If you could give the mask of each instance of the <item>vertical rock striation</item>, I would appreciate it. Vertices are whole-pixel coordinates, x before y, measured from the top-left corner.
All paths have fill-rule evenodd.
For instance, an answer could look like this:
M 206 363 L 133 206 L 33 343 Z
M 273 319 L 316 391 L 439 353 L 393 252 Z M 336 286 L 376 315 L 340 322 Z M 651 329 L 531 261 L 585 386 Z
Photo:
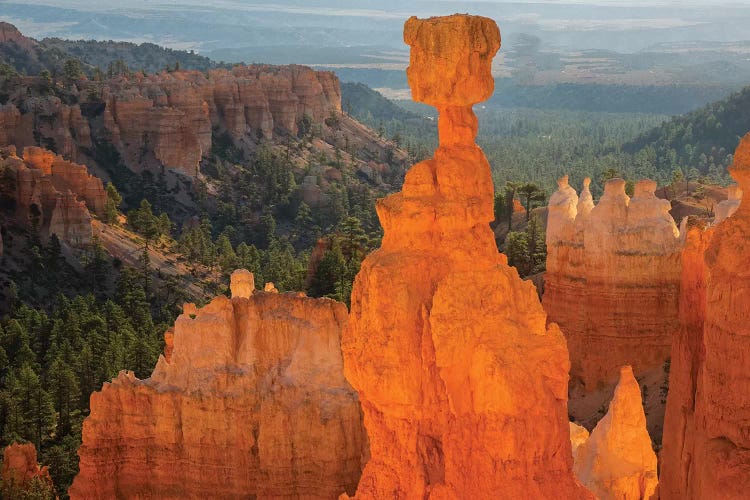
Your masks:
M 563 178 L 558 191 L 550 198 L 550 214 L 547 230 L 547 267 L 543 303 L 551 321 L 557 322 L 567 338 L 571 361 L 571 381 L 582 383 L 587 391 L 616 382 L 620 366 L 632 365 L 636 374 L 662 365 L 669 356 L 671 337 L 677 323 L 680 271 L 680 245 L 679 232 L 669 213 L 670 203 L 655 196 L 656 182 L 648 180 L 638 181 L 632 199 L 626 195 L 624 180 L 614 179 L 606 182 L 604 195 L 594 207 L 587 181 L 579 199 Z
M 665 423 L 660 486 L 660 498 L 667 500 L 689 498 L 708 500 L 747 498 L 750 487 L 750 342 L 750 269 L 750 149 L 750 133 L 740 141 L 729 171 L 743 191 L 742 203 L 733 215 L 704 232 L 695 224 L 690 225 L 683 260 L 683 283 L 681 299 L 681 328 L 674 341 Z
M 480 17 L 456 15 L 422 20 L 413 17 L 406 22 L 404 38 L 411 47 L 411 63 L 407 72 L 414 99 L 438 107 L 440 145 L 433 158 L 415 165 L 406 175 L 403 191 L 378 201 L 377 211 L 385 232 L 381 248 L 366 258 L 354 284 L 350 320 L 342 339 L 346 376 L 359 393 L 372 453 L 357 490 L 357 498 L 590 498 L 574 477 L 566 407 L 568 359 L 564 339 L 557 325 L 548 325 L 532 284 L 523 282 L 498 252 L 489 225 L 493 217 L 493 189 L 488 162 L 474 141 L 478 125 L 471 106 L 490 97 L 494 85 L 489 65 L 500 45 L 500 34 L 493 20 Z
M 72 499 L 117 498 L 308 498 L 331 499 L 343 491 L 354 492 L 367 454 L 367 441 L 357 397 L 343 376 L 339 334 L 347 319 L 346 306 L 328 299 L 314 299 L 287 294 L 256 292 L 248 287 L 255 280 L 246 270 L 232 274 L 232 299 L 220 295 L 202 309 L 186 303 L 183 314 L 177 319 L 168 346 L 168 357 L 161 357 L 150 379 L 140 380 L 125 371 L 91 398 L 91 413 L 83 425 L 83 444 L 79 450 L 80 471 L 69 491 Z
M 641 392 L 630 365 L 621 368 L 620 379 L 607 413 L 584 442 L 578 445 L 575 454 L 575 472 L 580 481 L 594 493 L 599 500 L 649 500 L 655 491 L 657 484 L 657 458 L 652 448 L 650 437 L 646 429 L 646 419 L 641 400 Z
M 236 142 L 271 139 L 275 133 L 297 134 L 299 122 L 307 117 L 314 122 L 322 122 L 332 113 L 341 112 L 341 98 L 339 82 L 333 73 L 316 71 L 304 66 L 279 66 L 255 65 L 213 70 L 206 74 L 196 71 L 185 71 L 144 76 L 139 74 L 112 80 L 104 90 L 103 122 L 110 139 L 114 143 L 128 168 L 137 171 L 152 161 L 190 176 L 197 175 L 200 160 L 208 153 L 212 145 L 214 130 L 227 133 Z

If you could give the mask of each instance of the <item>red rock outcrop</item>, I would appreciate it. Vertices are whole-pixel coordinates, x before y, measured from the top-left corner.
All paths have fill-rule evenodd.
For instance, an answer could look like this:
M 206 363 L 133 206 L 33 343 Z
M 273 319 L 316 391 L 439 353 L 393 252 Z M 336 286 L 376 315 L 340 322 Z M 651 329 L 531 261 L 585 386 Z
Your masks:
M 40 169 L 50 178 L 53 186 L 59 191 L 69 190 L 86 203 L 87 208 L 99 216 L 104 216 L 107 195 L 101 179 L 88 173 L 86 166 L 77 164 L 64 160 L 60 155 L 56 155 L 44 149 L 36 147 L 26 147 L 23 152 L 23 159 L 27 166 Z
M 208 152 L 212 143 L 212 126 L 226 130 L 235 141 L 271 139 L 277 129 L 296 135 L 299 121 L 307 114 L 314 122 L 321 122 L 332 113 L 341 112 L 341 99 L 338 79 L 332 73 L 315 71 L 304 66 L 237 66 L 230 70 L 212 70 L 205 74 L 194 70 L 144 76 L 139 73 L 129 78 L 123 77 L 112 81 L 105 89 L 104 125 L 128 166 L 138 171 L 147 159 L 143 154 L 151 154 L 160 164 L 192 176 L 197 174 L 199 162 Z
M 490 97 L 494 86 L 489 64 L 501 44 L 499 30 L 491 19 L 462 15 L 421 20 L 413 17 L 406 22 L 404 40 L 412 47 L 408 76 L 414 99 L 438 107 L 440 145 L 433 158 L 415 165 L 406 175 L 403 191 L 378 201 L 377 211 L 385 232 L 381 247 L 365 259 L 354 284 L 350 319 L 342 340 L 346 376 L 360 394 L 372 454 L 358 487 L 356 498 L 593 498 L 574 478 L 566 407 L 568 359 L 564 339 L 557 325 L 548 325 L 532 283 L 523 282 L 497 250 L 489 224 L 493 217 L 493 188 L 488 161 L 474 141 L 478 125 L 471 106 Z
M 0 44 L 12 43 L 27 51 L 33 49 L 36 45 L 35 41 L 25 36 L 12 24 L 5 22 L 0 22 Z
M 607 413 L 598 423 L 588 438 L 576 446 L 574 470 L 580 481 L 595 494 L 599 500 L 649 500 L 655 491 L 657 484 L 657 458 L 652 448 L 651 441 L 646 428 L 646 419 L 641 400 L 641 392 L 630 365 L 621 369 L 619 382 L 616 388 Z
M 689 498 L 708 500 L 747 498 L 750 485 L 750 380 L 747 368 L 750 364 L 750 272 L 750 250 L 750 133 L 740 141 L 729 171 L 743 191 L 742 203 L 733 215 L 704 232 L 698 223 L 689 224 L 683 261 L 683 280 L 680 309 L 681 328 L 674 340 L 665 422 L 659 497 L 666 500 Z
M 83 245 L 91 242 L 92 234 L 90 208 L 99 215 L 103 214 L 106 196 L 101 180 L 89 174 L 85 166 L 65 161 L 61 157 L 41 148 L 29 147 L 24 150 L 23 159 L 16 156 L 15 148 L 11 146 L 0 151 L 0 170 L 7 181 L 4 186 L 13 190 L 4 194 L 15 202 L 16 216 L 24 224 L 38 230 L 41 238 L 45 240 L 54 234 L 62 240 L 74 245 Z
M 12 488 L 18 490 L 22 490 L 30 487 L 32 482 L 37 479 L 43 482 L 52 490 L 53 486 L 47 465 L 41 468 L 37 462 L 37 451 L 32 443 L 20 444 L 14 443 L 4 448 L 2 467 L 0 470 L 0 479 L 2 479 L 4 488 Z
M 616 382 L 621 365 L 632 365 L 637 375 L 651 368 L 661 366 L 669 356 L 672 334 L 677 323 L 680 274 L 680 234 L 669 213 L 670 203 L 655 197 L 656 182 L 648 180 L 638 181 L 633 198 L 626 196 L 624 180 L 618 179 L 609 180 L 599 204 L 594 207 L 587 182 L 579 199 L 564 177 L 560 182 L 560 189 L 551 197 L 547 233 L 547 266 L 543 303 L 551 321 L 558 323 L 566 336 L 570 352 L 572 384 L 582 383 L 587 391 Z
M 367 456 L 367 440 L 357 396 L 344 378 L 339 335 L 348 318 L 345 305 L 328 299 L 313 299 L 290 294 L 256 292 L 248 288 L 252 275 L 246 272 L 233 274 L 232 290 L 239 293 L 230 299 L 221 295 L 200 310 L 190 303 L 175 322 L 170 359 L 161 356 L 150 379 L 139 380 L 126 371 L 91 396 L 91 415 L 84 421 L 83 444 L 79 450 L 80 471 L 69 491 L 71 498 L 310 498 L 331 499 L 343 491 L 354 492 Z

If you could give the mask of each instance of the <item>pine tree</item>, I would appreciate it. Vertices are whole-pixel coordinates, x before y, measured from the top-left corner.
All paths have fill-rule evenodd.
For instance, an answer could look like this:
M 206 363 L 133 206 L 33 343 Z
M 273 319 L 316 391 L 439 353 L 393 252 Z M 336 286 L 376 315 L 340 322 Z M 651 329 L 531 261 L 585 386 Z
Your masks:
M 122 201 L 122 197 L 113 184 L 109 182 L 106 187 L 107 198 L 105 206 L 105 221 L 109 224 L 115 224 L 118 219 L 118 209 Z
M 20 368 L 15 379 L 15 384 L 11 388 L 11 398 L 17 401 L 20 406 L 23 420 L 22 438 L 31 441 L 37 449 L 41 449 L 43 441 L 47 439 L 55 428 L 56 423 L 55 410 L 50 396 L 42 387 L 41 382 L 31 365 L 27 363 Z
M 46 385 L 49 389 L 55 409 L 57 412 L 59 420 L 57 434 L 66 435 L 72 431 L 73 423 L 73 419 L 78 413 L 77 408 L 81 397 L 80 388 L 75 373 L 61 358 L 57 357 L 52 363 L 47 374 L 47 381 Z
M 361 260 L 361 256 L 366 250 L 368 241 L 368 237 L 362 227 L 359 219 L 350 215 L 341 224 L 342 247 L 341 249 L 348 262 L 356 259 Z

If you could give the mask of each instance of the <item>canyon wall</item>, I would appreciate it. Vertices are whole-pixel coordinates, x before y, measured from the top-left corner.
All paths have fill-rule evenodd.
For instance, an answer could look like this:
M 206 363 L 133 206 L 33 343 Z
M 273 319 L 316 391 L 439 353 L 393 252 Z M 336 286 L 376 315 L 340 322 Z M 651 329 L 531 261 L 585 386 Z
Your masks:
M 705 500 L 746 498 L 750 487 L 750 338 L 750 269 L 747 265 L 750 255 L 750 133 L 741 140 L 729 171 L 742 190 L 742 202 L 732 216 L 706 230 L 698 222 L 689 223 L 683 260 L 680 326 L 674 341 L 665 422 L 659 493 L 662 500 L 690 498 Z
M 309 498 L 330 499 L 354 490 L 369 452 L 357 395 L 344 378 L 340 346 L 341 328 L 347 323 L 347 307 L 329 299 L 314 299 L 294 294 L 255 292 L 252 274 L 246 271 L 232 275 L 232 299 L 221 295 L 200 309 L 188 303 L 170 332 L 168 357 L 161 356 L 151 377 L 142 381 L 125 371 L 91 398 L 91 413 L 83 425 L 83 444 L 79 450 L 80 472 L 70 489 L 71 499 L 118 498 Z
M 669 213 L 670 203 L 655 196 L 656 183 L 649 180 L 638 181 L 632 199 L 625 194 L 625 181 L 616 178 L 607 182 L 604 194 L 595 207 L 586 181 L 580 198 L 565 178 L 561 179 L 559 189 L 550 199 L 547 233 L 547 266 L 543 303 L 551 321 L 558 323 L 566 337 L 572 365 L 570 375 L 573 384 L 581 383 L 587 391 L 615 383 L 621 366 L 632 365 L 636 376 L 648 369 L 661 366 L 669 357 L 672 334 L 677 325 L 680 278 L 680 245 L 679 232 Z
M 0 107 L 0 146 L 13 145 L 20 149 L 31 146 L 43 146 L 54 151 L 69 160 L 76 161 L 80 148 L 92 148 L 91 132 L 88 121 L 84 118 L 78 104 L 64 104 L 59 97 L 49 95 L 28 97 L 24 94 L 18 107 L 12 102 Z M 25 93 L 26 86 L 20 85 L 15 91 Z
M 358 487 L 356 498 L 594 498 L 574 479 L 566 406 L 569 362 L 564 338 L 557 325 L 548 324 L 532 283 L 522 281 L 497 250 L 489 224 L 493 218 L 493 188 L 488 161 L 476 143 L 477 121 L 471 106 L 490 97 L 494 86 L 490 70 L 491 61 L 500 45 L 500 34 L 493 20 L 474 16 L 458 15 L 424 20 L 410 18 L 405 25 L 404 39 L 411 47 L 411 62 L 407 72 L 414 99 L 438 107 L 440 144 L 433 157 L 414 166 L 406 175 L 403 191 L 378 201 L 377 211 L 385 232 L 381 247 L 366 258 L 354 283 L 350 320 L 342 339 L 346 377 L 359 393 L 372 452 Z
M 162 165 L 192 176 L 197 174 L 200 160 L 209 152 L 215 127 L 228 133 L 235 141 L 271 139 L 275 130 L 296 135 L 299 122 L 307 115 L 315 122 L 322 122 L 332 113 L 341 112 L 341 92 L 338 79 L 333 73 L 312 70 L 303 66 L 236 66 L 230 70 L 216 69 L 205 74 L 198 71 L 181 71 L 144 76 L 138 73 L 131 77 L 121 77 L 110 81 L 104 89 L 102 98 L 106 104 L 103 112 L 104 126 L 110 139 L 120 152 L 126 165 L 137 172 L 151 156 Z
M 276 132 L 298 134 L 298 124 L 307 116 L 314 123 L 321 123 L 332 114 L 341 113 L 341 96 L 338 78 L 331 72 L 316 71 L 304 66 L 282 66 L 254 65 L 212 70 L 207 73 L 195 71 L 166 72 L 145 76 L 141 73 L 117 77 L 103 82 L 80 82 L 81 89 L 70 90 L 81 104 L 65 104 L 56 96 L 27 97 L 19 94 L 13 103 L 0 107 L 0 145 L 31 146 L 42 142 L 69 160 L 75 160 L 80 149 L 89 153 L 94 146 L 92 129 L 98 140 L 112 143 L 126 166 L 136 172 L 148 167 L 163 166 L 193 177 L 197 174 L 200 160 L 209 153 L 215 133 L 228 133 L 235 143 L 253 143 L 262 138 L 271 139 Z
M 41 238 L 44 242 L 53 234 L 69 244 L 78 246 L 90 243 L 92 235 L 90 210 L 99 215 L 103 215 L 107 196 L 100 179 L 89 174 L 86 167 L 65 160 L 60 156 L 43 149 L 35 147 L 24 148 L 23 158 L 18 157 L 13 146 L 0 149 L 0 171 L 4 181 L 0 188 L 4 197 L 14 203 L 18 220 L 27 226 L 38 231 Z

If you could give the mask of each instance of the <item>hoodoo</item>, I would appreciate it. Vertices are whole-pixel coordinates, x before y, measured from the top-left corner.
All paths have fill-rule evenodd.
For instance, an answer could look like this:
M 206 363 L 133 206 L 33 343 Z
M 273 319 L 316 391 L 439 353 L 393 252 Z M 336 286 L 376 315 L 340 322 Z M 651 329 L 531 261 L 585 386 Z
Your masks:
M 665 500 L 691 498 L 710 500 L 747 498 L 750 485 L 750 381 L 747 368 L 750 363 L 750 270 L 748 264 L 750 256 L 750 133 L 741 140 L 729 171 L 742 190 L 742 201 L 734 214 L 706 231 L 696 223 L 689 224 L 683 261 L 683 280 L 680 309 L 681 327 L 673 343 L 669 392 L 665 417 L 660 484 L 660 499 Z
M 7 494 L 11 498 L 26 498 L 23 494 L 41 486 L 51 491 L 54 489 L 47 465 L 41 468 L 37 462 L 37 452 L 34 445 L 30 443 L 20 444 L 14 443 L 3 449 L 3 460 L 0 469 L 0 498 Z M 34 481 L 41 484 L 35 486 Z
M 586 440 L 577 447 L 575 455 L 575 472 L 580 481 L 594 492 L 600 500 L 649 500 L 657 487 L 657 458 L 652 448 L 651 441 L 646 428 L 646 419 L 642 405 L 640 388 L 629 365 L 621 369 L 620 378 L 608 411 Z
M 44 242 L 53 235 L 72 245 L 84 245 L 90 243 L 92 237 L 91 212 L 100 216 L 104 213 L 106 193 L 100 179 L 89 174 L 86 166 L 69 162 L 49 151 L 38 147 L 26 147 L 21 158 L 17 156 L 15 146 L 0 147 L 0 174 L 4 181 L 0 185 L 0 196 L 10 199 L 15 206 L 17 219 L 27 226 L 36 230 Z
M 589 391 L 616 383 L 620 367 L 631 364 L 636 375 L 661 366 L 669 357 L 672 333 L 677 322 L 680 278 L 680 245 L 679 232 L 669 213 L 670 203 L 655 196 L 656 182 L 649 180 L 638 181 L 632 198 L 625 193 L 625 182 L 621 179 L 613 179 L 607 182 L 604 193 L 595 207 L 586 180 L 579 199 L 564 177 L 558 191 L 551 196 L 547 229 L 547 269 L 543 302 L 550 320 L 558 323 L 566 336 L 571 360 L 571 379 Z
M 289 294 L 254 292 L 254 276 L 245 270 L 232 274 L 232 299 L 220 295 L 202 309 L 188 303 L 175 324 L 168 358 L 161 357 L 150 379 L 139 380 L 130 372 L 123 372 L 91 397 L 91 413 L 83 425 L 83 444 L 79 450 L 80 472 L 69 491 L 72 499 L 117 498 L 293 498 L 332 499 L 343 491 L 354 492 L 367 454 L 367 441 L 357 397 L 343 376 L 339 334 L 347 319 L 345 306 L 330 299 L 315 299 Z
M 440 144 L 433 158 L 417 164 L 407 173 L 403 191 L 379 201 L 376 208 L 384 230 L 382 246 L 365 260 L 354 284 L 350 320 L 342 338 L 346 377 L 360 394 L 372 453 L 357 490 L 357 498 L 594 498 L 574 479 L 566 406 L 569 362 L 564 338 L 556 324 L 546 325 L 546 317 L 531 283 L 522 281 L 497 250 L 489 224 L 493 218 L 493 188 L 488 161 L 476 143 L 477 121 L 471 106 L 488 98 L 495 87 L 489 66 L 501 43 L 498 28 L 491 19 L 464 15 L 424 19 L 411 18 L 406 22 L 404 38 L 411 47 L 411 62 L 407 72 L 414 99 L 437 107 L 440 114 L 438 126 Z

